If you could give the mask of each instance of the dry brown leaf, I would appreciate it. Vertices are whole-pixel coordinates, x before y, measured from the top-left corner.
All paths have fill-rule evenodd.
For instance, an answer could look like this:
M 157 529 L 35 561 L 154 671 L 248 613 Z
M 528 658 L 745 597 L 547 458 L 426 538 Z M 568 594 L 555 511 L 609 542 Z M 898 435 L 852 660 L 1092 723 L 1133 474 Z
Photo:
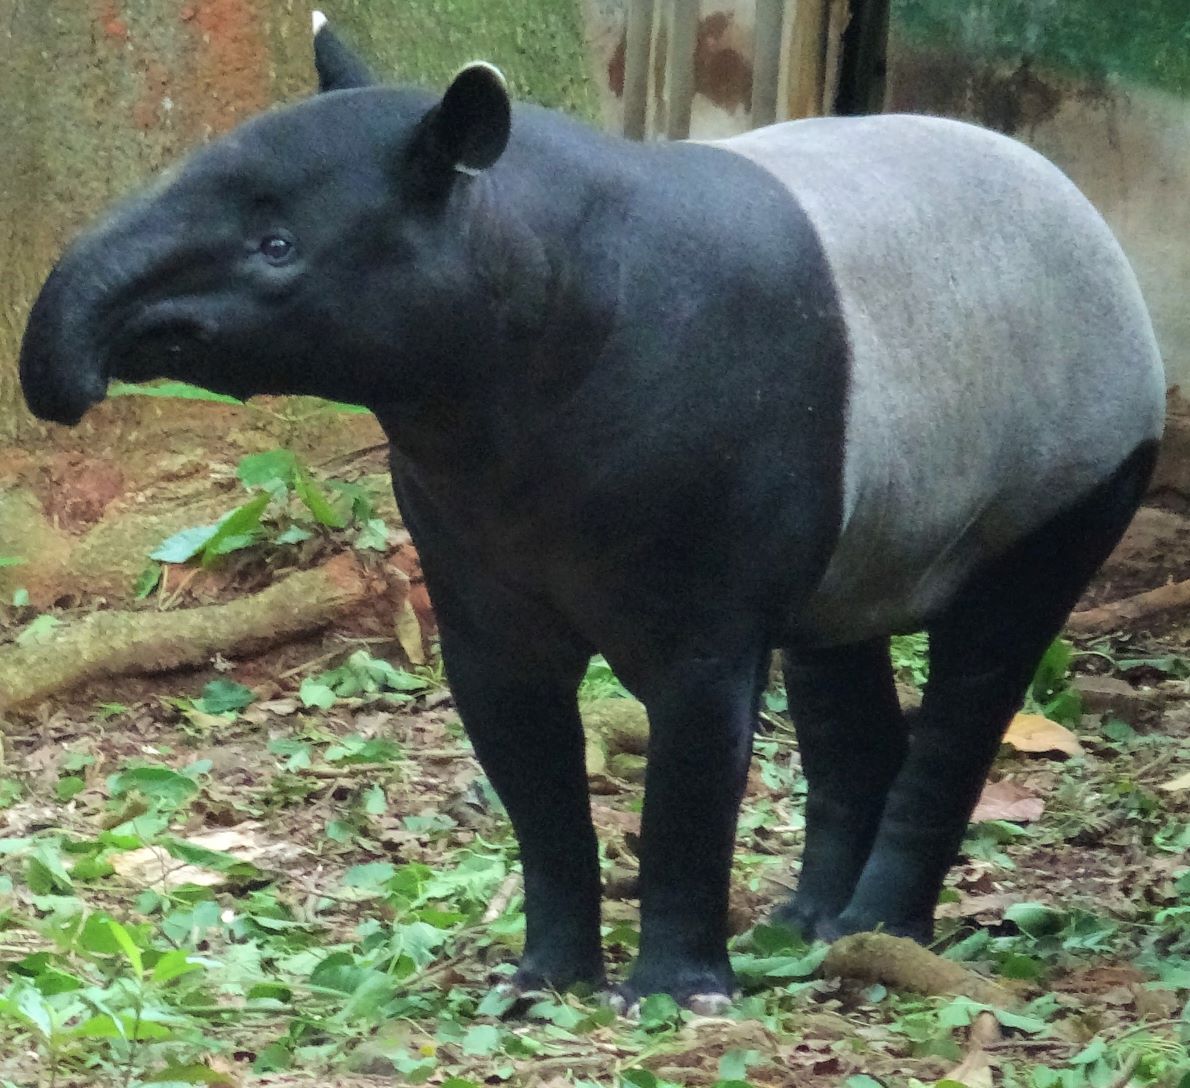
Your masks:
M 1021 752 L 1035 754 L 1059 754 L 1067 756 L 1079 755 L 1083 753 L 1082 745 L 1071 731 L 1041 715 L 1031 714 L 1017 714 L 1012 721 L 1003 739 L 1006 744 Z
M 405 597 L 395 623 L 397 639 L 410 663 L 414 665 L 426 665 L 426 659 L 420 622 L 409 598 Z
M 226 874 L 183 862 L 159 847 L 147 847 L 114 855 L 109 860 L 116 873 L 133 883 L 163 891 L 185 884 L 214 888 L 227 882 Z M 300 851 L 292 843 L 263 841 L 259 835 L 263 825 L 253 822 L 248 822 L 234 827 L 189 836 L 187 842 L 207 849 L 231 854 L 239 861 L 250 863 L 262 868 L 281 868 L 291 863 Z
M 1167 792 L 1177 792 L 1190 789 L 1190 771 L 1185 773 L 1159 786 L 1160 789 Z
M 999 820 L 1028 823 L 1040 820 L 1046 804 L 1043 799 L 1013 780 L 1005 779 L 986 784 L 971 818 L 972 822 Z
M 987 1054 L 982 1048 L 977 1047 L 970 1052 L 959 1065 L 947 1073 L 943 1079 L 960 1083 L 969 1088 L 993 1088 L 993 1080 L 991 1064 Z

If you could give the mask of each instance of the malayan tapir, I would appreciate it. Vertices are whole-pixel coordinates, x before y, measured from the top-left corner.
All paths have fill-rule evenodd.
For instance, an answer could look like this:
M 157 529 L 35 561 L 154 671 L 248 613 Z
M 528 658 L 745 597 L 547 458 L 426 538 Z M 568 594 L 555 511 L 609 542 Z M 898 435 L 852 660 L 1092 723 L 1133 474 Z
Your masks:
M 780 648 L 809 796 L 799 891 L 778 916 L 816 938 L 875 928 L 928 940 L 936 899 L 1000 740 L 1042 654 L 1134 513 L 1150 476 L 1163 419 L 1163 367 L 1135 277 L 1103 220 L 1060 171 L 1020 143 L 967 124 L 917 115 L 803 120 L 712 143 L 634 144 L 510 98 L 500 72 L 483 62 L 464 67 L 442 96 L 378 85 L 332 30 L 315 28 L 320 94 L 254 119 L 206 147 L 74 241 L 47 280 L 30 315 L 19 362 L 26 400 L 39 418 L 75 424 L 111 380 L 172 377 L 235 395 L 311 393 L 371 407 L 390 440 L 394 490 L 425 567 L 457 707 L 482 766 L 505 805 L 521 846 L 527 931 L 516 987 L 603 982 L 597 843 L 590 816 L 576 690 L 592 653 L 601 652 L 648 709 L 650 733 L 640 858 L 641 945 L 620 1000 L 663 991 L 696 1008 L 719 1007 L 733 991 L 725 922 L 734 831 L 771 650 Z M 887 649 L 890 633 L 928 630 L 931 674 L 918 714 L 900 711 Z

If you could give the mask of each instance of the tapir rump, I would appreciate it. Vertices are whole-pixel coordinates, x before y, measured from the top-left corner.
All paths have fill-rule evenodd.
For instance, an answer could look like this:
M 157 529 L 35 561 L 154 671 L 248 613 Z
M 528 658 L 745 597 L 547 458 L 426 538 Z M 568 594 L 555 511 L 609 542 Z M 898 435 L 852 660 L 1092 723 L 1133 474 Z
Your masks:
M 456 704 L 481 764 L 505 804 L 520 844 L 528 932 L 515 986 L 601 984 L 600 879 L 575 692 L 591 654 L 601 652 L 649 711 L 650 735 L 641 847 L 641 946 L 622 998 L 663 991 L 697 1007 L 718 1006 L 734 989 L 726 946 L 727 892 L 736 820 L 771 651 L 781 650 L 808 794 L 800 888 L 778 915 L 808 935 L 827 938 L 871 928 L 928 940 L 936 900 L 1007 722 L 1020 705 L 1035 665 L 1134 513 L 1149 478 L 1163 421 L 1163 367 L 1135 277 L 1106 224 L 1061 172 L 1021 144 L 969 125 L 919 115 L 794 121 L 714 143 L 632 144 L 510 98 L 500 74 L 486 63 L 465 66 L 442 96 L 375 85 L 364 64 L 325 26 L 314 37 L 321 93 L 242 124 L 102 219 L 67 248 L 33 306 L 19 359 L 25 397 L 38 417 L 73 424 L 104 395 L 109 379 L 175 378 L 234 395 L 304 392 L 368 405 L 390 438 L 393 488 L 426 570 Z M 930 633 L 931 679 L 912 719 L 897 706 L 886 639 L 922 628 Z

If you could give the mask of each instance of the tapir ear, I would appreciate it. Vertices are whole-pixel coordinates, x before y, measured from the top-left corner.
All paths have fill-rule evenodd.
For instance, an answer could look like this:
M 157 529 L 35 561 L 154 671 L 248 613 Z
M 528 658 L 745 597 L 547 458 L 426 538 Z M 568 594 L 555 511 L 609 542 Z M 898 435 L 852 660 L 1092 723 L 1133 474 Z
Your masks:
M 476 174 L 493 165 L 505 150 L 511 130 L 511 104 L 505 78 L 497 68 L 485 62 L 471 62 L 456 75 L 441 101 L 425 118 L 417 152 L 431 157 L 432 162 L 466 174 Z
M 326 16 L 319 10 L 312 13 L 315 66 L 319 81 L 319 92 L 371 86 L 376 82 L 367 65 L 330 28 Z

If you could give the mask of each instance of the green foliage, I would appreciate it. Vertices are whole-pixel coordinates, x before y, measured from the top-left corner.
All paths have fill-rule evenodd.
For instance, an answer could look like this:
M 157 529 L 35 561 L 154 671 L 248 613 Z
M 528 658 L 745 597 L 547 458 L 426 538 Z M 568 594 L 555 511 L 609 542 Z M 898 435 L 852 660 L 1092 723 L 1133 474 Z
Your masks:
M 312 538 L 314 531 L 339 531 L 353 525 L 360 526 L 353 545 L 361 549 L 387 550 L 387 528 L 382 519 L 376 518 L 370 496 L 358 485 L 334 481 L 328 485 L 339 495 L 338 503 L 332 500 L 290 450 L 280 449 L 244 456 L 237 466 L 236 476 L 247 490 L 259 493 L 212 523 L 183 529 L 162 542 L 148 557 L 154 562 L 138 577 L 134 590 L 137 599 L 145 598 L 160 583 L 160 563 L 181 564 L 197 558 L 203 566 L 212 566 L 224 556 L 268 542 L 274 546 L 294 546 Z
M 415 675 L 373 656 L 364 649 L 352 654 L 343 665 L 304 680 L 301 685 L 299 696 L 305 706 L 327 709 L 340 699 L 357 699 L 383 696 L 387 702 L 408 703 L 431 690 L 435 684 L 428 674 Z
M 630 694 L 615 675 L 611 667 L 601 655 L 596 655 L 589 663 L 579 690 L 580 701 L 593 701 L 606 698 L 628 698 Z

